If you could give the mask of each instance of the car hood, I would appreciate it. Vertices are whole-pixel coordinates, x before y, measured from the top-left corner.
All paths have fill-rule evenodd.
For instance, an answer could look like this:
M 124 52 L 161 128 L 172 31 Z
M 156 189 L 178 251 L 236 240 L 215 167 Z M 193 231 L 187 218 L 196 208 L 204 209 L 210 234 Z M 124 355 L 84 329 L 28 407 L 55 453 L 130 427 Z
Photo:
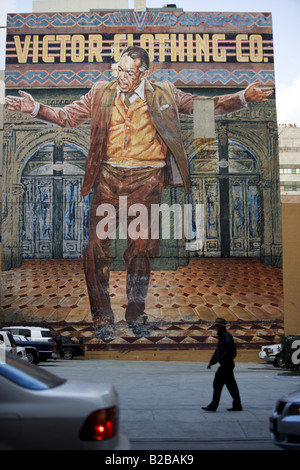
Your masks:
M 280 401 L 291 402 L 296 402 L 300 404 L 300 389 L 297 390 L 284 396 L 280 398 Z

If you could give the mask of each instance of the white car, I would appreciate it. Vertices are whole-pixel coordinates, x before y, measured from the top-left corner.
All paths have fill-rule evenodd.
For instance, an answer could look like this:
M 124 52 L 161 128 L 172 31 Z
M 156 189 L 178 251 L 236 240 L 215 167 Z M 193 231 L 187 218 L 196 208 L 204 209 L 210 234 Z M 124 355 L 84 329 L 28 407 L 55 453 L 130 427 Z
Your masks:
M 129 450 L 129 440 L 118 432 L 118 396 L 113 386 L 98 382 L 71 381 L 63 379 L 38 366 L 20 360 L 7 353 L 5 361 L 0 364 L 0 449 L 5 450 L 104 450 Z
M 37 341 L 47 341 L 54 342 L 54 340 L 50 329 L 48 328 L 32 326 L 16 326 L 12 325 L 14 326 L 3 327 L 3 330 L 8 330 L 14 335 L 19 335 L 24 336 L 28 338 L 28 340 Z
M 259 358 L 264 360 L 268 363 L 272 364 L 276 367 L 284 367 L 284 361 L 280 358 L 279 354 L 282 348 L 281 344 L 280 343 L 278 344 L 274 344 L 266 346 L 262 346 L 262 347 L 259 353 Z
M 17 352 L 17 357 L 23 360 L 29 361 L 27 356 L 25 347 L 23 347 L 19 345 L 16 342 Z M 12 335 L 15 342 L 17 337 L 13 335 Z M 25 337 L 21 337 L 24 338 L 26 341 L 26 338 Z
M 1 351 L 3 351 L 8 352 L 14 355 L 17 355 L 17 346 L 12 335 L 9 331 L 1 330 L 0 331 L 0 345 Z
M 270 429 L 273 442 L 280 447 L 284 449 L 300 450 L 300 389 L 294 392 L 280 398 L 277 403 L 270 418 Z
M 28 359 L 25 348 L 22 347 L 17 345 L 17 356 L 18 358 L 23 360 L 28 361 Z

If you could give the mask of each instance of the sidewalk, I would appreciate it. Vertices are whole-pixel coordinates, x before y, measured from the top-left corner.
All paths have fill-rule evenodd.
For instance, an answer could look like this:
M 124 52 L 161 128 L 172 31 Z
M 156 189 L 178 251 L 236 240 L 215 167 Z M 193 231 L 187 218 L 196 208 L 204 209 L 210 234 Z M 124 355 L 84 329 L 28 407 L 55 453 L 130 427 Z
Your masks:
M 269 420 L 273 407 L 280 396 L 300 388 L 300 375 L 296 376 L 286 371 L 261 362 L 244 364 L 240 363 L 236 364 L 235 373 L 241 396 L 244 410 L 240 412 L 228 412 L 226 408 L 231 407 L 231 399 L 226 388 L 224 388 L 219 409 L 215 412 L 205 412 L 201 407 L 210 403 L 212 392 L 212 383 L 217 366 L 207 370 L 205 363 L 179 362 L 105 361 L 84 359 L 79 360 L 45 363 L 44 367 L 51 369 L 51 372 L 66 378 L 75 379 L 107 381 L 114 384 L 120 396 L 120 407 L 121 431 L 131 440 L 131 450 L 162 449 L 222 449 L 234 446 L 238 450 L 245 441 L 263 441 L 266 449 L 279 449 L 271 443 L 269 428 Z

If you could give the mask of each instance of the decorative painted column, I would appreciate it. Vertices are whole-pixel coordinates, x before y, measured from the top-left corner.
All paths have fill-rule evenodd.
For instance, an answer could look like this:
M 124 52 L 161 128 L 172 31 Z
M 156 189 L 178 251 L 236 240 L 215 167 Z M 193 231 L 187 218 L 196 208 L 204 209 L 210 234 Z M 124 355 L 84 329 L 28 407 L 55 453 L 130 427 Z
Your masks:
M 279 181 L 278 139 L 277 127 L 274 122 L 269 122 L 267 125 L 267 141 L 269 158 L 268 167 L 268 172 L 265 171 L 265 176 L 262 181 L 262 185 L 264 206 L 264 236 L 261 251 L 261 259 L 264 264 L 275 266 L 282 266 L 282 243 L 281 220 L 281 211 Z
M 2 232 L 2 269 L 9 269 L 20 266 L 22 262 L 22 232 L 23 210 L 23 203 L 24 185 L 20 183 L 13 185 L 12 189 L 8 190 L 7 197 L 6 215 L 3 219 Z

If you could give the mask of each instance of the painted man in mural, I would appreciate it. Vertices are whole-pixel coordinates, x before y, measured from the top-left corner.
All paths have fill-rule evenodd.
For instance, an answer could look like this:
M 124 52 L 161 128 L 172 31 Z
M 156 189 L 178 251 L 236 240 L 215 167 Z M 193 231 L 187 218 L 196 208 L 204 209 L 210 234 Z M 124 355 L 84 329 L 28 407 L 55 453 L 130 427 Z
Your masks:
M 110 305 L 109 286 L 109 272 L 112 259 L 110 250 L 112 234 L 108 228 L 104 237 L 99 231 L 99 221 L 108 214 L 100 209 L 112 205 L 118 226 L 120 213 L 119 200 L 126 196 L 127 208 L 136 203 L 143 204 L 151 215 L 150 207 L 160 203 L 164 185 L 173 186 L 184 186 L 186 191 L 190 191 L 190 180 L 188 159 L 182 142 L 179 113 L 193 115 L 193 103 L 199 96 L 186 93 L 178 89 L 168 81 L 154 82 L 147 80 L 150 62 L 148 54 L 143 48 L 132 46 L 124 50 L 116 69 L 116 78 L 111 81 L 98 81 L 82 99 L 60 109 L 35 102 L 31 95 L 20 90 L 21 97 L 7 96 L 8 109 L 26 113 L 39 120 L 63 127 L 75 127 L 91 119 L 90 145 L 81 196 L 87 196 L 93 188 L 94 192 L 89 213 L 89 242 L 83 256 L 92 315 L 98 338 L 108 339 L 113 337 L 114 315 Z M 127 271 L 127 293 L 128 303 L 124 317 L 136 335 L 145 334 L 146 326 L 145 304 L 151 272 L 151 260 L 159 254 L 159 237 L 151 237 L 151 220 L 148 221 L 147 234 L 143 233 L 140 237 L 128 237 L 128 244 L 123 256 Z M 241 92 L 233 94 L 214 97 L 215 115 L 225 115 L 245 108 L 248 102 L 265 101 L 274 91 L 269 88 L 262 88 L 259 83 L 254 83 Z

